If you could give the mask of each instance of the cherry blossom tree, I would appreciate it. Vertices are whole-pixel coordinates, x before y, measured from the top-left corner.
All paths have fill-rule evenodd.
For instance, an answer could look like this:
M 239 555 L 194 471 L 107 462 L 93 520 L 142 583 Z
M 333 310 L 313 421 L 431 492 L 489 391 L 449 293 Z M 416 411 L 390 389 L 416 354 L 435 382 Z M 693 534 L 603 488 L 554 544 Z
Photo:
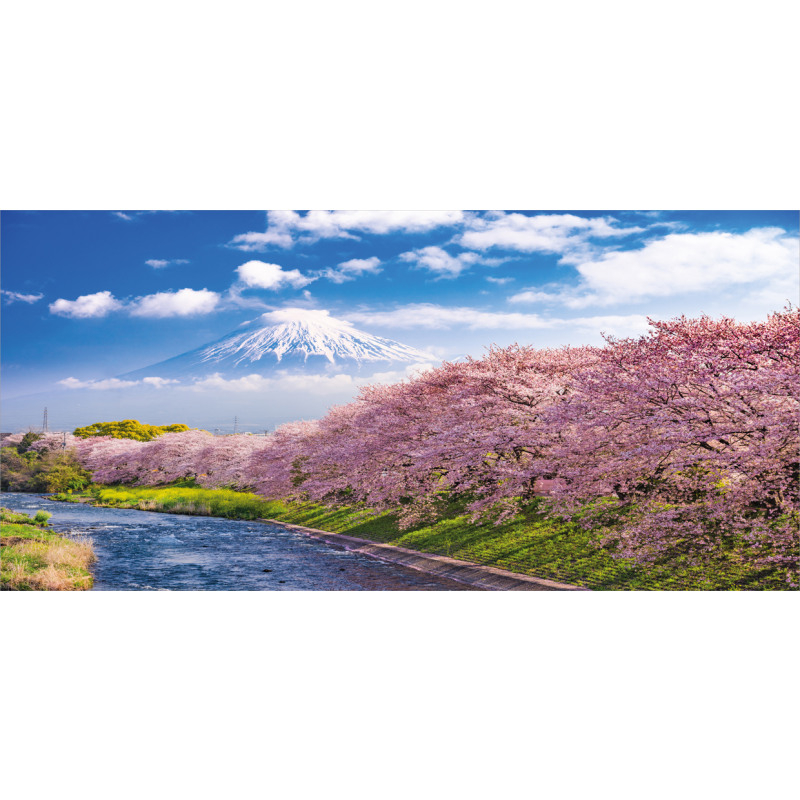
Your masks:
M 207 488 L 216 488 L 225 487 L 243 490 L 251 489 L 255 484 L 255 478 L 249 468 L 250 461 L 256 453 L 261 453 L 271 448 L 273 436 L 264 437 L 252 435 L 231 435 L 225 436 L 211 437 L 200 450 L 193 454 L 196 464 L 191 471 L 195 476 L 198 484 Z
M 547 484 L 554 510 L 605 532 L 623 554 L 645 562 L 675 551 L 698 560 L 727 542 L 746 541 L 765 563 L 780 563 L 796 576 L 798 541 L 798 432 L 800 316 L 791 306 L 761 322 L 744 324 L 725 317 L 652 321 L 650 333 L 637 338 L 606 338 L 606 346 L 541 350 L 517 345 L 491 348 L 483 358 L 447 364 L 399 384 L 366 386 L 354 402 L 334 408 L 320 421 L 283 424 L 272 437 L 213 437 L 202 431 L 167 433 L 149 442 L 102 438 L 77 441 L 74 446 L 97 481 L 157 484 L 194 476 L 202 486 L 253 488 L 267 497 L 312 500 L 333 505 L 359 503 L 378 509 L 399 509 L 405 525 L 436 513 L 440 503 L 450 497 L 462 497 L 475 515 L 501 520 L 515 513 Z M 36 447 L 51 447 L 47 438 Z
M 742 324 L 730 319 L 678 319 L 667 322 L 651 322 L 652 332 L 637 339 L 609 339 L 594 365 L 575 373 L 575 391 L 566 402 L 549 408 L 546 426 L 567 432 L 552 449 L 551 462 L 558 475 L 558 508 L 568 511 L 597 498 L 605 498 L 595 514 L 584 515 L 584 523 L 596 526 L 611 505 L 626 513 L 621 528 L 623 553 L 646 560 L 676 548 L 692 556 L 713 549 L 726 537 L 738 535 L 750 541 L 766 561 L 779 562 L 796 571 L 798 504 L 798 347 L 800 329 L 797 309 L 787 309 L 763 322 Z

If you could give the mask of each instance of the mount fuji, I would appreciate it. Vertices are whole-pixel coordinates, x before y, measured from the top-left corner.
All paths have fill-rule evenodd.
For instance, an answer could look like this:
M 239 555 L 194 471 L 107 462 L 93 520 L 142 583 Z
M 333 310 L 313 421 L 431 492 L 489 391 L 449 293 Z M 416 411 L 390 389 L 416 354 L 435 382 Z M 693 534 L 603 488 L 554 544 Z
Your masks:
M 231 432 L 238 417 L 238 430 L 258 431 L 296 419 L 314 419 L 323 416 L 332 405 L 350 402 L 363 384 L 398 381 L 439 360 L 404 344 L 363 332 L 323 310 L 283 308 L 265 314 L 216 341 L 164 361 L 111 378 L 91 381 L 68 378 L 48 391 L 3 401 L 3 423 L 7 430 L 39 429 L 43 407 L 48 406 L 53 427 L 66 430 L 100 420 L 137 418 L 163 425 L 179 421 L 194 427 Z
M 430 362 L 432 357 L 409 346 L 359 330 L 347 322 L 330 316 L 327 311 L 302 308 L 285 308 L 267 313 L 216 341 L 161 362 L 120 375 L 121 379 L 136 380 L 154 376 L 167 380 L 200 379 L 214 374 L 230 377 L 258 374 L 267 377 L 286 373 L 363 375 L 378 368 L 383 370 Z

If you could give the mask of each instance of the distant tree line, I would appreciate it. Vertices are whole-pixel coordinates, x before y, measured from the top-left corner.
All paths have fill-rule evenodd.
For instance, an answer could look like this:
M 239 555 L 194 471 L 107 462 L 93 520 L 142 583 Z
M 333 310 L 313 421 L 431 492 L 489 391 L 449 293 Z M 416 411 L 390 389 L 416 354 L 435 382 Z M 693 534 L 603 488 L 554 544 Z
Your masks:
M 91 474 L 81 465 L 74 447 L 63 447 L 66 439 L 62 434 L 42 434 L 30 432 L 21 435 L 7 437 L 0 451 L 0 488 L 4 491 L 41 492 L 70 492 L 83 490 L 91 482 Z
M 147 442 L 151 441 L 166 433 L 186 432 L 190 430 L 186 424 L 176 424 L 159 426 L 141 423 L 135 419 L 95 423 L 91 425 L 77 428 L 72 434 L 27 432 L 6 437 L 0 452 L 0 488 L 4 491 L 43 492 L 69 492 L 83 490 L 91 481 L 91 474 L 81 466 L 75 446 L 81 440 L 99 437 Z

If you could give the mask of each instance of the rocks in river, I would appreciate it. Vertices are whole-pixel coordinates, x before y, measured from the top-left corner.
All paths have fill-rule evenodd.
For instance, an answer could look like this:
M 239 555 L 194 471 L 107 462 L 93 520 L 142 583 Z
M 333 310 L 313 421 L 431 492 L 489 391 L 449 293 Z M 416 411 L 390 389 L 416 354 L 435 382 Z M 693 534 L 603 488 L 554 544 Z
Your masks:
M 262 572 L 267 573 L 269 573 L 273 571 L 270 569 L 263 569 Z

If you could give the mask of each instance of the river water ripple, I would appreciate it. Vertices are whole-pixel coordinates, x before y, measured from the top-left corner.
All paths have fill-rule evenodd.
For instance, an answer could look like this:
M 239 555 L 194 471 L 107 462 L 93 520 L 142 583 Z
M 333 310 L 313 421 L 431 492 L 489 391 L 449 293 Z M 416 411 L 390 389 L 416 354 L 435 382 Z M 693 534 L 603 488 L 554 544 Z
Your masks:
M 93 569 L 95 590 L 383 590 L 464 591 L 472 587 L 350 552 L 275 524 L 109 508 L 50 501 L 37 494 L 3 493 L 0 502 L 11 510 L 32 514 L 41 508 L 52 514 L 50 522 L 54 529 L 72 535 L 85 535 L 92 540 L 97 558 Z

